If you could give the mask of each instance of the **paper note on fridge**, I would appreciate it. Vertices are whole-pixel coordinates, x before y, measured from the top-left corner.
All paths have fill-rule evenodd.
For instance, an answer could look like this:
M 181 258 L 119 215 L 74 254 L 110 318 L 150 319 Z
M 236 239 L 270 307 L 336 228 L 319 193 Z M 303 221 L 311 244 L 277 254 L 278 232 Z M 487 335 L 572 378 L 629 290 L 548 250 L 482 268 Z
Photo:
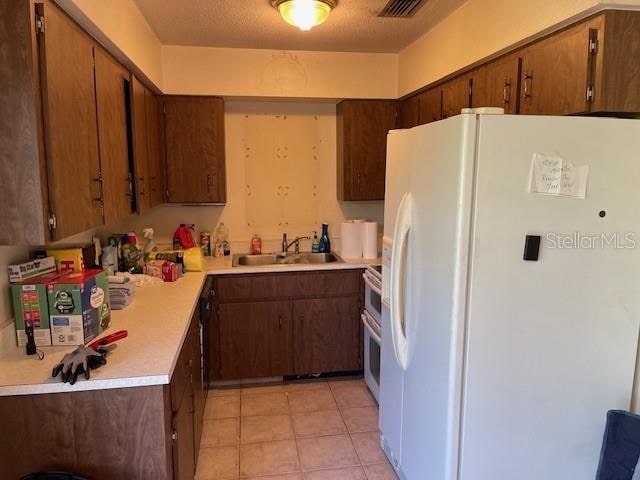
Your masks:
M 589 167 L 589 165 L 575 166 L 561 157 L 544 155 L 535 152 L 532 159 L 530 192 L 534 193 L 559 196 L 563 196 L 584 199 L 586 194 L 586 190 Z

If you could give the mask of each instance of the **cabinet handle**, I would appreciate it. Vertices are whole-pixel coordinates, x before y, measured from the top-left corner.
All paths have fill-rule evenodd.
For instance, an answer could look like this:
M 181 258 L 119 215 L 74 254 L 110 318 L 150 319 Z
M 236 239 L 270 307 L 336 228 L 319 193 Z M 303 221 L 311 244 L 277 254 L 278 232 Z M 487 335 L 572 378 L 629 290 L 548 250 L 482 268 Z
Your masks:
M 171 434 L 171 439 L 174 443 L 175 442 L 178 440 L 178 434 L 176 430 L 173 430 Z
M 281 314 L 279 317 L 279 328 L 281 329 L 283 325 L 283 318 Z
M 505 107 L 510 104 L 511 88 L 511 80 L 507 77 L 506 76 L 504 80 L 503 93 L 503 103 Z
M 362 185 L 361 184 L 361 174 L 357 174 L 357 176 L 356 181 L 358 186 Z
M 525 99 L 533 97 L 532 96 L 532 87 L 533 73 L 528 73 L 530 72 L 525 71 L 524 76 L 524 97 Z
M 210 192 L 213 184 L 212 183 L 212 178 L 211 174 L 208 174 L 207 177 L 207 191 Z

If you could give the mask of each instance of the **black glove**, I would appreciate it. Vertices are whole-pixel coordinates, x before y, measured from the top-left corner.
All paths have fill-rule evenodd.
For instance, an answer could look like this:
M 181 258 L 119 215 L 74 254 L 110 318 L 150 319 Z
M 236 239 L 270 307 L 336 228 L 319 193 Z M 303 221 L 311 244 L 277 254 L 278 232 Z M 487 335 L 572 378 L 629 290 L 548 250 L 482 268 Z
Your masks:
M 65 355 L 60 363 L 53 368 L 52 377 L 56 377 L 59 373 L 63 382 L 68 382 L 72 385 L 74 385 L 79 375 L 84 374 L 86 380 L 90 379 L 90 370 L 98 368 L 106 363 L 106 355 L 116 347 L 116 344 L 100 346 L 97 351 L 84 346 L 79 346 L 72 352 Z

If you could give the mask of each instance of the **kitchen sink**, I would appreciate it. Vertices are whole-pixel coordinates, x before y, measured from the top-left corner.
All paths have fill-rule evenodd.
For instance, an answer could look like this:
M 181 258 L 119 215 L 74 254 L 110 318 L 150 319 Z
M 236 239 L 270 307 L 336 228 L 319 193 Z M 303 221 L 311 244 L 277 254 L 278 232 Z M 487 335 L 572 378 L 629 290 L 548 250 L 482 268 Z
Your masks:
M 290 254 L 279 254 L 243 255 L 237 254 L 233 256 L 232 267 L 242 267 L 261 266 L 280 265 L 307 264 L 343 263 L 342 259 L 334 253 L 292 253 Z

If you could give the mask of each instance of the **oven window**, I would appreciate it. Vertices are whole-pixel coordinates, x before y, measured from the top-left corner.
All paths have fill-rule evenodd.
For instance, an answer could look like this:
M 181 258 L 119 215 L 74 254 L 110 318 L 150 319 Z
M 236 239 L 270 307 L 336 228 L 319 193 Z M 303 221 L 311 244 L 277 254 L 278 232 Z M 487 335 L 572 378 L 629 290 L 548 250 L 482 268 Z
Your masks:
M 370 289 L 368 289 L 369 297 L 369 302 L 374 309 L 375 309 L 379 316 L 381 314 L 382 310 L 381 295 L 377 294 L 377 293 Z
M 380 382 L 380 346 L 374 339 L 370 337 L 369 340 L 369 349 L 370 353 L 369 358 L 369 369 L 375 381 L 379 386 Z

